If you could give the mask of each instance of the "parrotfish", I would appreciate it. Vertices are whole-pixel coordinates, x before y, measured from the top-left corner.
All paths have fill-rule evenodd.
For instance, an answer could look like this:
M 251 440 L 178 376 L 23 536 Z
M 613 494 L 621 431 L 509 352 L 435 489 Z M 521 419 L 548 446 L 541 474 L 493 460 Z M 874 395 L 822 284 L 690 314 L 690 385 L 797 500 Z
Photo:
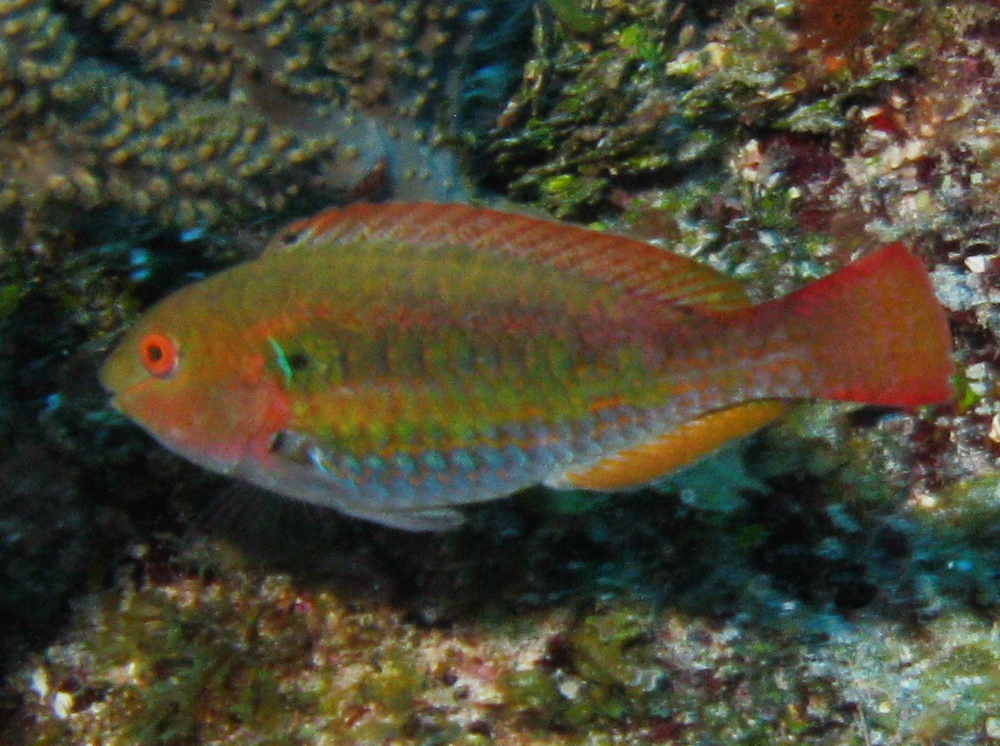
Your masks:
M 405 530 L 444 530 L 461 523 L 460 506 L 498 498 L 535 484 L 594 490 L 623 490 L 644 485 L 779 417 L 790 400 L 823 398 L 906 408 L 948 401 L 952 368 L 948 325 L 922 263 L 900 243 L 887 246 L 787 296 L 753 305 L 740 284 L 709 267 L 642 241 L 548 220 L 455 204 L 386 204 L 330 209 L 281 230 L 260 256 L 181 289 L 155 305 L 128 331 L 104 365 L 100 376 L 116 407 L 168 448 L 202 466 L 298 500 Z

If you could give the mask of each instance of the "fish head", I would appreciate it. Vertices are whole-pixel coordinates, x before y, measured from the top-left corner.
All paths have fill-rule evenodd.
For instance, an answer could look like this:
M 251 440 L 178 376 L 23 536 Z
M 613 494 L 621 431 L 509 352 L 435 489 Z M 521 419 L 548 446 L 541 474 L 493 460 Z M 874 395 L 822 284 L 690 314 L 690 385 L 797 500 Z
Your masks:
M 111 404 L 172 451 L 208 469 L 227 475 L 237 470 L 252 441 L 260 435 L 281 403 L 273 400 L 266 381 L 263 360 L 244 346 L 237 326 L 209 304 L 198 303 L 197 295 L 184 290 L 158 303 L 127 332 L 100 369 L 100 382 L 111 395 Z

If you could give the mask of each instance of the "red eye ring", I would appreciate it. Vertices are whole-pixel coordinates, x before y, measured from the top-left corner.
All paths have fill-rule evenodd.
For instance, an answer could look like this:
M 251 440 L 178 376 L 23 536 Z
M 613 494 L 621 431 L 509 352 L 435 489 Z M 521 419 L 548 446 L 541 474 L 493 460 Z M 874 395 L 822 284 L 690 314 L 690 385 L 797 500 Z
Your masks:
M 176 369 L 179 359 L 177 344 L 168 336 L 162 333 L 154 332 L 146 335 L 140 340 L 139 349 L 139 357 L 143 366 L 149 374 L 160 379 L 170 376 Z

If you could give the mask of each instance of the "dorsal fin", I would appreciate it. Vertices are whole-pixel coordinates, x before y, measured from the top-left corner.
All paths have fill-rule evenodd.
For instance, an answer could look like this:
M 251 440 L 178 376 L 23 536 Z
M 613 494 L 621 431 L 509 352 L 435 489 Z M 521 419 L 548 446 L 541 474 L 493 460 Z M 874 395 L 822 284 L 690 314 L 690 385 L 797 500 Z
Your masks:
M 340 244 L 361 240 L 425 245 L 459 245 L 480 251 L 505 254 L 552 266 L 616 287 L 632 295 L 644 296 L 677 306 L 693 306 L 723 311 L 749 305 L 742 285 L 711 268 L 642 241 L 615 234 L 604 233 L 556 221 L 458 204 L 412 203 L 360 204 L 330 209 L 291 224 L 273 238 L 266 251 L 292 250 L 303 243 L 319 240 Z
M 639 487 L 695 462 L 733 439 L 748 435 L 785 413 L 787 405 L 777 399 L 751 402 L 712 412 L 684 423 L 677 428 L 641 444 L 610 455 L 582 469 L 566 473 L 546 482 L 548 486 L 604 490 L 617 490 Z

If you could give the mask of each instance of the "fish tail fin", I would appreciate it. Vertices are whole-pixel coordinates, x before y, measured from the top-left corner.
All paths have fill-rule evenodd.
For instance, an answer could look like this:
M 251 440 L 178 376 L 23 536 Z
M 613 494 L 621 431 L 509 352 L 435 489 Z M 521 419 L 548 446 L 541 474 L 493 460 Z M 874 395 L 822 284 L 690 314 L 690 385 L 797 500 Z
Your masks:
M 950 357 L 951 339 L 945 312 L 934 294 L 925 265 L 900 243 L 894 243 L 773 303 L 783 305 L 785 318 L 793 318 L 797 337 L 805 339 L 811 354 L 806 377 L 811 397 L 905 407 L 946 402 L 952 395 L 950 379 L 954 367 Z

